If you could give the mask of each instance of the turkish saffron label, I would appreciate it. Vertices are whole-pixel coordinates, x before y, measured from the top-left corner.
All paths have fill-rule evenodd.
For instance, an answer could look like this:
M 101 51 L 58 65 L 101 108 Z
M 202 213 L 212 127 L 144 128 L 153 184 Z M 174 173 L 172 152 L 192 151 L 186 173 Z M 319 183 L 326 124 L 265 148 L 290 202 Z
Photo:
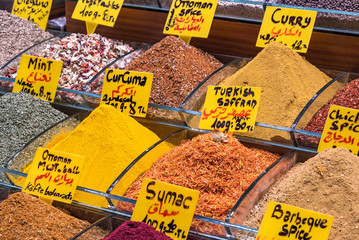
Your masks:
M 38 148 L 35 155 L 32 165 L 24 184 L 22 191 L 46 199 L 55 200 L 67 203 L 71 203 L 74 195 L 83 166 L 85 158 L 81 156 L 45 148 Z
M 189 189 L 166 183 L 144 178 L 140 191 L 131 220 L 144 222 L 152 226 L 157 230 L 162 232 L 173 239 L 187 239 L 188 234 L 199 195 L 199 191 Z
M 45 30 L 47 25 L 47 22 L 49 17 L 52 4 L 52 0 L 35 0 L 37 1 L 31 0 L 14 0 L 14 1 L 11 13 L 17 16 L 35 23 L 36 24 L 42 29 Z
M 113 27 L 115 23 L 123 3 L 123 0 L 79 0 L 77 3 L 71 18 L 79 20 L 86 21 L 87 31 L 88 34 L 93 34 L 98 24 Z
M 253 131 L 257 114 L 258 112 L 261 90 L 261 88 L 254 87 L 218 86 L 209 86 L 207 92 L 205 101 L 200 121 L 199 128 L 204 129 L 218 129 L 224 132 L 249 132 Z
M 147 110 L 150 93 L 152 85 L 153 78 L 153 74 L 151 73 L 122 70 L 106 69 L 103 85 L 100 104 L 105 104 L 110 105 L 115 107 L 125 114 L 142 117 L 146 117 Z
M 22 55 L 19 67 L 14 86 L 12 92 L 24 92 L 28 93 L 37 98 L 39 98 L 49 102 L 53 102 L 55 97 L 58 84 L 62 69 L 63 62 L 44 58 L 31 56 L 27 55 Z
M 308 49 L 316 18 L 317 12 L 315 11 L 303 10 L 287 8 L 267 6 L 265 12 L 264 16 L 256 44 L 257 47 L 264 47 L 273 41 L 281 43 L 298 52 L 306 53 Z
M 284 204 L 270 201 L 267 207 L 257 235 L 255 240 L 296 240 L 300 239 L 307 240 L 324 240 L 328 238 L 333 221 L 334 218 L 331 216 Z
M 167 19 L 165 24 L 163 33 L 168 34 L 188 36 L 194 37 L 207 38 L 211 27 L 218 1 L 219 0 L 195 0 L 191 1 L 177 0 L 173 0 Z
M 331 105 L 328 114 L 318 148 L 318 152 L 322 151 L 328 148 L 332 148 L 343 147 L 347 149 L 354 154 L 359 156 L 359 110 L 344 107 L 333 105 Z

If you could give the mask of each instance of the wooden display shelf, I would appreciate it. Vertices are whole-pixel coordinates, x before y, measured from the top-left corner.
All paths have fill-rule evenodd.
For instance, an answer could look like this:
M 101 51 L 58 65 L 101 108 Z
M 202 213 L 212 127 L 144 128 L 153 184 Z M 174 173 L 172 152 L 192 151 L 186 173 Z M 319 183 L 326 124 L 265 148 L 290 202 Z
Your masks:
M 262 49 L 255 47 L 255 44 L 260 27 L 259 23 L 250 23 L 234 19 L 228 19 L 215 17 L 208 39 L 192 38 L 191 45 L 195 46 L 207 52 L 231 56 L 232 57 L 254 57 Z M 342 34 L 314 31 L 312 37 L 309 48 L 308 53 L 304 55 L 307 60 L 319 68 L 338 70 L 348 72 L 359 72 L 359 36 L 347 34 Z M 166 36 L 162 33 L 168 12 L 160 9 L 153 9 L 127 6 L 123 6 L 118 17 L 114 27 L 98 26 L 95 32 L 104 36 L 128 41 L 132 41 L 148 43 L 156 43 Z M 86 27 L 85 22 L 72 19 L 71 16 L 77 2 L 73 1 L 65 1 L 66 9 L 67 31 L 72 32 L 86 33 Z

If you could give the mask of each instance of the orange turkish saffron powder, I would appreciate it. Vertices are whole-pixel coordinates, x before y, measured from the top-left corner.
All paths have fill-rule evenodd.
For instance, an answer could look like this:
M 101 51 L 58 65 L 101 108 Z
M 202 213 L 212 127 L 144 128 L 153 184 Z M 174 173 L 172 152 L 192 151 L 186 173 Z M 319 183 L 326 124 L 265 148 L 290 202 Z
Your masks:
M 183 141 L 181 145 L 172 149 L 157 160 L 155 162 L 151 169 L 146 172 L 135 181 L 127 191 L 124 196 L 133 199 L 137 199 L 143 178 L 148 178 L 165 182 L 200 191 L 200 194 L 196 209 L 196 214 L 213 218 L 224 220 L 227 215 L 238 199 L 256 178 L 262 172 L 275 161 L 279 158 L 279 155 L 254 148 L 248 148 L 241 144 L 235 137 L 227 136 L 228 143 L 219 143 L 211 140 L 212 133 L 197 136 L 191 140 Z M 122 208 L 119 204 L 118 208 Z

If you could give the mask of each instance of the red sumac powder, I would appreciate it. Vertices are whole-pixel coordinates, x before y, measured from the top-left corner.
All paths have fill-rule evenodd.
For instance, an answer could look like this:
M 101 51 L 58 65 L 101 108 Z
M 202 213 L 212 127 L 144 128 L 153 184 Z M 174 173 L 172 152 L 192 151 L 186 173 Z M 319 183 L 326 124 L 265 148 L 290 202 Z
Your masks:
M 186 43 L 178 38 L 173 36 L 168 36 L 158 43 L 156 44 L 138 58 L 133 60 L 127 67 L 128 70 L 146 72 L 150 72 L 154 74 L 153 84 L 151 89 L 150 102 L 152 103 L 174 107 L 178 107 L 195 87 L 214 71 L 223 65 L 211 55 Z

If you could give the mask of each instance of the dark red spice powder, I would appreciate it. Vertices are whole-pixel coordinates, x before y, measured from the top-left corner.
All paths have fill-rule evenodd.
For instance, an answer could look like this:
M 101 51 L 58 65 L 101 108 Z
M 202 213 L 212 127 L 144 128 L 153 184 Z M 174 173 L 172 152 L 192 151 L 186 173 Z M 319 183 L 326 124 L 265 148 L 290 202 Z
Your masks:
M 177 37 L 172 36 L 168 36 L 150 48 L 150 49 L 140 56 L 132 61 L 125 69 L 136 71 L 149 72 L 154 74 L 153 84 L 151 89 L 150 102 L 152 103 L 174 107 L 178 107 L 195 87 L 214 71 L 223 65 L 211 55 L 186 43 Z
M 321 133 L 323 132 L 324 127 L 331 104 L 355 109 L 359 109 L 359 78 L 349 83 L 335 94 L 333 98 L 318 111 L 314 116 L 308 123 L 304 130 L 312 132 Z M 320 140 L 319 138 L 306 135 L 299 135 L 297 140 L 301 146 L 314 147 L 315 149 L 318 145 Z
M 105 240 L 171 240 L 171 238 L 167 236 L 162 232 L 156 231 L 155 228 L 142 222 L 128 221 L 126 222 L 125 222 L 116 229 L 110 234 L 106 237 L 102 239 Z

